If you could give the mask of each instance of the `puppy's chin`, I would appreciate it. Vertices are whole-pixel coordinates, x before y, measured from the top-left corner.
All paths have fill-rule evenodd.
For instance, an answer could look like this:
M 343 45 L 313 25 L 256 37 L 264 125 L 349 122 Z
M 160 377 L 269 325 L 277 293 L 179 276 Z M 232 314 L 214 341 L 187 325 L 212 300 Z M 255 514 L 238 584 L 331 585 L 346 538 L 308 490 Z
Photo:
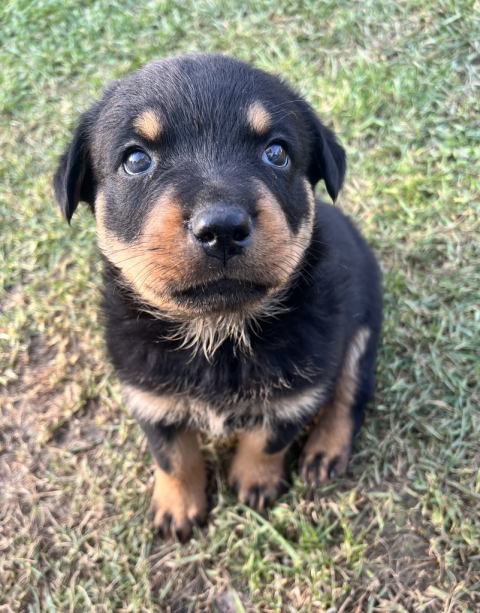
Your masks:
M 182 310 L 187 311 L 197 316 L 202 316 L 238 313 L 247 313 L 258 305 L 270 294 L 271 290 L 267 286 L 245 281 L 230 279 L 220 279 L 184 289 L 173 291 L 172 298 Z

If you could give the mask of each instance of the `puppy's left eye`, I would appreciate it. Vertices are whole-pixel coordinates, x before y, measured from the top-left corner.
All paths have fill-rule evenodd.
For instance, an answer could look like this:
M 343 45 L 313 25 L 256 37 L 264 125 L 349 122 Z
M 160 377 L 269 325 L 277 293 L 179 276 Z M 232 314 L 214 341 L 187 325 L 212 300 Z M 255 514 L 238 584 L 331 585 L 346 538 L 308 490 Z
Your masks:
M 281 145 L 276 143 L 271 143 L 265 150 L 262 156 L 263 161 L 271 165 L 278 167 L 285 167 L 288 163 L 288 157 L 284 149 Z
M 142 150 L 136 149 L 128 154 L 124 160 L 123 165 L 126 172 L 131 175 L 134 175 L 146 172 L 150 169 L 152 165 L 152 161 L 148 154 Z

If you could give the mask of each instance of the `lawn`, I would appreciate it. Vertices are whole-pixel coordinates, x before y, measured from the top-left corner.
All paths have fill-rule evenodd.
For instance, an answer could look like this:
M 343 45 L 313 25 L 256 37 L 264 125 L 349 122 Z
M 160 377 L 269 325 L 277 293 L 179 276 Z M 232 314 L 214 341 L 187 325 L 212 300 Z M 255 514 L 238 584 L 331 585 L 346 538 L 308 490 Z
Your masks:
M 152 612 L 209 611 L 370 612 L 377 611 L 474 612 L 480 609 L 480 11 L 478 0 L 223 0 L 150 0 L 4 0 L 0 9 L 0 447 L 0 612 Z M 69 226 L 60 218 L 51 189 L 52 171 L 80 113 L 99 95 L 105 83 L 155 57 L 210 50 L 230 54 L 286 77 L 338 133 L 349 154 L 349 174 L 338 204 L 356 220 L 378 255 L 384 275 L 384 327 L 377 367 L 377 393 L 367 412 L 347 477 L 313 493 L 307 492 L 297 476 L 295 453 L 289 460 L 290 489 L 264 518 L 239 504 L 226 488 L 225 475 L 232 448 L 227 442 L 203 441 L 210 481 L 211 511 L 209 524 L 184 545 L 159 540 L 148 521 L 148 504 L 153 482 L 150 458 L 142 433 L 122 404 L 118 386 L 106 359 L 97 307 L 100 291 L 100 266 L 93 220 L 84 206 Z

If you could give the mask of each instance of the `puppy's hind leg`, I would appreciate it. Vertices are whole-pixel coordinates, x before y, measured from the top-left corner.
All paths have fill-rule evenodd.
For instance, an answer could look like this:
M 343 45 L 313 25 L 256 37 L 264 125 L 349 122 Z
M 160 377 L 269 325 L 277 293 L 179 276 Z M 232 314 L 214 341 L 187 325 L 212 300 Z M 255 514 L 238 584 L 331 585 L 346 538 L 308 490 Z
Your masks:
M 302 479 L 308 486 L 317 487 L 336 477 L 343 476 L 346 472 L 351 453 L 354 436 L 360 425 L 363 408 L 373 393 L 373 364 L 375 356 L 375 349 L 370 350 L 369 343 L 370 331 L 366 328 L 360 328 L 349 345 L 340 375 L 336 383 L 332 398 L 321 408 L 317 418 L 317 422 L 305 445 L 300 461 Z

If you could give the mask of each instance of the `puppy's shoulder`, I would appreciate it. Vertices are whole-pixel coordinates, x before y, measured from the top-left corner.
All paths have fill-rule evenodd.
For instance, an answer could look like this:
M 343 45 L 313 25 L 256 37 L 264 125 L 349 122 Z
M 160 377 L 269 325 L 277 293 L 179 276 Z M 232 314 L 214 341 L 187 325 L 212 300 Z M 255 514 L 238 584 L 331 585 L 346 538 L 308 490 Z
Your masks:
M 315 269 L 317 282 L 322 289 L 321 295 L 325 295 L 324 288 L 328 288 L 328 294 L 331 299 L 334 295 L 341 305 L 347 318 L 353 321 L 364 320 L 378 329 L 381 307 L 381 272 L 373 252 L 354 221 L 337 207 L 317 200 L 312 245 L 321 250 L 323 256 L 318 259 Z
M 323 233 L 327 237 L 346 236 L 361 234 L 352 219 L 337 205 L 330 204 L 316 198 L 315 203 L 315 227 L 320 228 Z
M 357 262 L 359 265 L 366 258 L 368 261 L 375 260 L 371 250 L 357 225 L 350 216 L 343 212 L 340 207 L 326 203 L 320 200 L 315 200 L 314 240 L 320 240 L 328 251 L 330 258 L 338 258 L 340 264 L 345 261 Z

